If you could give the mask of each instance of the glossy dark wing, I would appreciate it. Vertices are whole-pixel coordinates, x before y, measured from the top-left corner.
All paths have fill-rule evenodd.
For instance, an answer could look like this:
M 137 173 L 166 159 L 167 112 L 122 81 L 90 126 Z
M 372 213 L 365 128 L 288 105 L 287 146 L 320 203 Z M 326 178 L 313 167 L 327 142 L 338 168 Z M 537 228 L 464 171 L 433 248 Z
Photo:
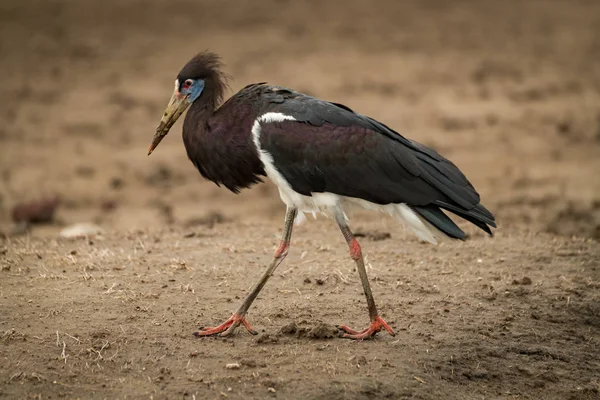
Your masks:
M 261 130 L 261 147 L 272 155 L 275 165 L 294 190 L 307 196 L 314 192 L 329 192 L 345 196 L 360 198 L 378 204 L 405 203 L 411 206 L 429 221 L 438 219 L 442 225 L 444 215 L 437 207 L 442 207 L 457 214 L 490 233 L 488 225 L 495 226 L 493 215 L 481 205 L 479 195 L 461 171 L 452 163 L 430 148 L 406 138 L 377 121 L 354 112 L 345 106 L 327 102 L 287 90 L 277 94 L 277 101 L 270 101 L 269 111 L 277 112 L 294 117 L 296 121 L 264 123 Z
M 314 192 L 328 192 L 340 195 L 364 199 L 377 204 L 404 203 L 419 205 L 424 205 L 439 197 L 448 200 L 447 196 L 440 196 L 439 190 L 421 179 L 418 165 L 415 158 L 407 147 L 365 128 L 353 126 L 341 126 L 325 123 L 319 126 L 293 121 L 284 121 L 261 124 L 261 147 L 272 155 L 275 166 L 297 193 L 309 196 Z

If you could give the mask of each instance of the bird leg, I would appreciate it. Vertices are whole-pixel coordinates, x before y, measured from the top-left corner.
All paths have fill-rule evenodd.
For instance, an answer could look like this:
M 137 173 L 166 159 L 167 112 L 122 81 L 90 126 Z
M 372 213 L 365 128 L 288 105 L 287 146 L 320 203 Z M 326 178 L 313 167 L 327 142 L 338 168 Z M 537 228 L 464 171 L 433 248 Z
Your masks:
M 360 278 L 367 301 L 370 320 L 371 321 L 369 327 L 361 331 L 354 330 L 345 325 L 339 325 L 338 328 L 346 333 L 342 337 L 358 340 L 362 340 L 373 336 L 383 328 L 391 335 L 396 336 L 389 326 L 378 314 L 377 310 L 368 279 L 365 267 L 364 260 L 360 246 L 347 224 L 346 219 L 342 212 L 336 215 L 336 220 L 342 233 L 348 244 L 351 258 L 355 261 Z
M 246 313 L 255 299 L 266 283 L 269 277 L 271 276 L 287 255 L 290 243 L 294 221 L 297 214 L 297 209 L 289 206 L 286 212 L 284 230 L 282 238 L 279 245 L 275 251 L 272 262 L 235 313 L 229 319 L 219 326 L 208 328 L 201 327 L 199 331 L 193 334 L 198 337 L 218 334 L 221 336 L 229 336 L 241 323 L 253 335 L 258 334 L 251 327 L 245 318 Z

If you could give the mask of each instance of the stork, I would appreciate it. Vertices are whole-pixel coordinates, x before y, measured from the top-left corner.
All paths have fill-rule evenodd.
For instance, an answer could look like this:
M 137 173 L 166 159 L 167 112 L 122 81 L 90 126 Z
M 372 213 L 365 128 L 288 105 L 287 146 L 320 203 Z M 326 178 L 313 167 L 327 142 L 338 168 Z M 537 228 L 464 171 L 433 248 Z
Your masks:
M 160 122 L 148 151 L 149 156 L 188 107 L 183 125 L 183 141 L 189 158 L 203 177 L 236 193 L 268 178 L 277 186 L 281 199 L 287 207 L 282 237 L 269 266 L 234 314 L 219 326 L 207 328 L 201 327 L 196 336 L 229 335 L 241 324 L 252 334 L 256 334 L 246 319 L 247 311 L 269 278 L 287 255 L 295 219 L 302 212 L 322 213 L 335 220 L 348 245 L 350 256 L 355 262 L 367 302 L 370 323 L 365 330 L 354 330 L 345 325 L 338 325 L 345 337 L 358 340 L 369 338 L 383 329 L 394 335 L 389 325 L 379 316 L 367 275 L 361 248 L 348 224 L 345 209 L 351 204 L 393 215 L 403 221 L 420 239 L 435 244 L 438 238 L 466 239 L 466 235 L 442 210 L 450 212 L 472 223 L 492 236 L 491 227 L 496 227 L 495 218 L 480 202 L 480 196 L 461 171 L 450 161 L 429 147 L 407 138 L 375 119 L 358 113 L 344 105 L 318 99 L 287 88 L 263 83 L 249 84 L 221 105 L 226 87 L 226 79 L 219 56 L 207 51 L 195 55 L 177 74 L 174 91 Z

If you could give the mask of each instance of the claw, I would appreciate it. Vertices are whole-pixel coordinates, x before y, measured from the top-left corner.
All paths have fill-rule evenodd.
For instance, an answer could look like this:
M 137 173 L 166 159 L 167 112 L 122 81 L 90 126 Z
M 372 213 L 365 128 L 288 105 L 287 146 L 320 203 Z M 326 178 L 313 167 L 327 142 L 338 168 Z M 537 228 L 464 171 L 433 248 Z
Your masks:
M 380 317 L 376 315 L 376 318 L 370 323 L 369 327 L 361 331 L 357 331 L 352 329 L 345 325 L 339 325 L 337 328 L 347 333 L 343 335 L 344 338 L 348 338 L 356 340 L 363 340 L 369 338 L 373 336 L 377 333 L 383 328 L 392 336 L 396 335 L 386 322 Z
M 200 337 L 209 336 L 218 334 L 220 336 L 227 336 L 233 333 L 236 328 L 241 324 L 253 335 L 259 334 L 252 328 L 243 315 L 235 313 L 223 323 L 215 327 L 206 328 L 200 327 L 198 332 L 194 332 L 194 336 Z

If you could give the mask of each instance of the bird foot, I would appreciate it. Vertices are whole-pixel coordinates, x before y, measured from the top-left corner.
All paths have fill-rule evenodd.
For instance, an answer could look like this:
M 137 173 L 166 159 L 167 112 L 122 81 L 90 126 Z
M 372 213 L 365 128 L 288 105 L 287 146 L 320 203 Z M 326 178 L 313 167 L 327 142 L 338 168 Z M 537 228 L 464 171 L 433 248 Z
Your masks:
M 215 335 L 223 336 L 227 336 L 233 333 L 234 330 L 241 324 L 253 335 L 259 334 L 252 328 L 243 315 L 241 315 L 234 313 L 230 318 L 223 323 L 215 327 L 203 328 L 205 327 L 200 327 L 198 332 L 194 332 L 194 336 L 201 337 Z
M 348 338 L 356 340 L 363 340 L 369 338 L 373 336 L 377 333 L 383 328 L 392 336 L 396 335 L 386 322 L 380 317 L 376 316 L 374 320 L 372 320 L 369 327 L 361 331 L 357 331 L 352 329 L 345 325 L 339 325 L 337 328 L 347 333 L 343 335 L 344 338 Z

